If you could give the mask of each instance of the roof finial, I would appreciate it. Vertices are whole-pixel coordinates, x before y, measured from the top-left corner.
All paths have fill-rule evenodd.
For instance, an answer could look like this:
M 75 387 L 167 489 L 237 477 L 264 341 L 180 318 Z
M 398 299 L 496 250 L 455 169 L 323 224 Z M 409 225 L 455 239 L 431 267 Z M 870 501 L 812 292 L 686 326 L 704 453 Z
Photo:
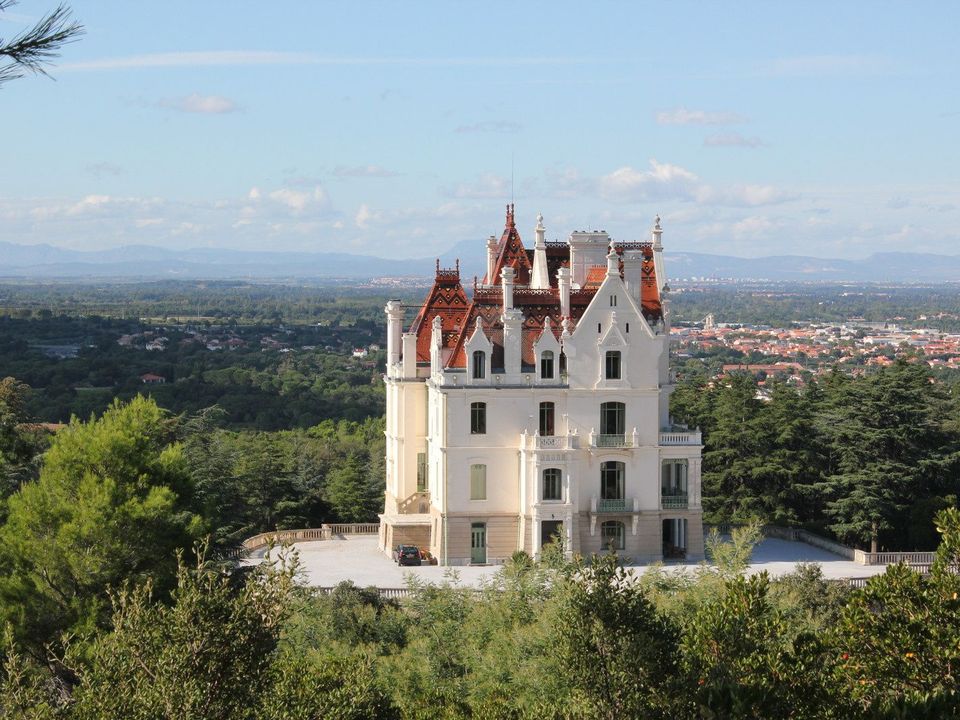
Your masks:
M 657 214 L 655 218 L 655 229 L 660 230 L 661 228 L 660 224 L 661 220 L 659 214 Z
M 439 273 L 440 269 L 440 261 L 438 257 L 436 260 L 436 272 Z
M 460 267 L 459 264 L 459 259 L 458 257 L 455 261 L 455 268 L 457 272 L 458 276 Z

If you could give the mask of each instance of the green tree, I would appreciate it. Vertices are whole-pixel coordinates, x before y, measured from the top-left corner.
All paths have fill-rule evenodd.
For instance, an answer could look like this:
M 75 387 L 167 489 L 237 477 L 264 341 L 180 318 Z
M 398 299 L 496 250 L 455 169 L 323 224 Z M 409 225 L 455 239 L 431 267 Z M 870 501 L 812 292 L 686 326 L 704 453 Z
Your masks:
M 0 380 L 0 499 L 5 498 L 19 487 L 26 480 L 34 478 L 37 470 L 36 461 L 43 446 L 38 432 L 29 432 L 25 425 L 29 419 L 27 408 L 30 390 L 29 386 L 10 377 Z
M 741 575 L 725 580 L 722 594 L 710 598 L 697 609 L 686 626 L 683 641 L 684 666 L 694 689 L 692 694 L 702 716 L 719 720 L 741 718 L 848 718 L 831 678 L 831 648 L 811 633 L 793 634 L 768 596 L 770 584 L 766 572 L 749 578 Z
M 108 624 L 109 616 L 108 590 L 129 581 L 140 583 L 150 578 L 159 592 L 169 590 L 175 571 L 174 551 L 190 545 L 204 530 L 200 518 L 189 510 L 191 486 L 179 444 L 175 440 L 176 422 L 150 400 L 139 397 L 127 404 L 115 403 L 101 418 L 84 423 L 76 420 L 58 434 L 47 452 L 39 480 L 24 485 L 9 501 L 9 515 L 0 530 L 0 561 L 4 571 L 0 581 L 0 613 L 5 622 L 12 622 L 20 639 L 36 652 L 68 630 L 82 636 Z
M 828 498 L 827 511 L 832 520 L 831 528 L 840 538 L 870 543 L 872 551 L 877 551 L 881 532 L 887 531 L 893 539 L 906 537 L 910 506 L 916 500 L 942 490 L 946 481 L 944 449 L 950 442 L 943 425 L 947 412 L 942 389 L 930 382 L 929 374 L 922 366 L 899 360 L 891 366 L 861 380 L 842 384 L 830 396 L 823 422 L 829 429 L 832 473 L 822 482 L 821 489 Z
M 576 718 L 674 717 L 683 714 L 683 704 L 677 705 L 678 696 L 673 682 L 678 673 L 680 630 L 665 616 L 657 611 L 631 573 L 618 565 L 616 555 L 597 556 L 591 565 L 573 567 L 558 589 L 552 616 L 552 654 L 569 689 L 571 706 L 568 711 Z
M 872 578 L 861 592 L 856 592 L 842 614 L 838 630 L 838 644 L 843 652 L 843 675 L 852 696 L 878 717 L 960 717 L 960 693 L 957 688 L 960 663 L 960 538 L 960 511 L 952 508 L 939 513 L 937 520 L 942 539 L 929 580 L 903 564 L 890 566 L 884 574 Z
M 75 694 L 76 706 L 73 715 L 79 720 L 136 720 L 201 717 L 211 720 L 230 720 L 256 717 L 255 708 L 269 684 L 272 654 L 288 611 L 293 585 L 293 566 L 268 566 L 249 577 L 238 592 L 227 575 L 205 561 L 200 552 L 193 567 L 180 565 L 170 605 L 153 601 L 150 583 L 115 594 L 112 630 L 97 641 L 89 653 L 89 669 L 77 671 L 82 681 Z
M 369 474 L 365 470 L 365 462 L 361 453 L 351 452 L 342 465 L 330 471 L 326 480 L 326 498 L 336 516 L 343 522 L 370 522 L 375 520 L 377 510 L 382 508 L 383 479 L 378 479 L 375 485 Z

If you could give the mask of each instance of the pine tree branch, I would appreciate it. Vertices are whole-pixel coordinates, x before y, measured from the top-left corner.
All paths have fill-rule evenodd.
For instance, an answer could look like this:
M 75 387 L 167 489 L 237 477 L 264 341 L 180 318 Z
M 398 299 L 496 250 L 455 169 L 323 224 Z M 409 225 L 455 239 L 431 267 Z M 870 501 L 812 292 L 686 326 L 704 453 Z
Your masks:
M 56 9 L 33 26 L 6 42 L 0 37 L 0 60 L 6 59 L 7 63 L 0 66 L 0 87 L 5 82 L 22 77 L 28 73 L 50 76 L 44 66 L 58 56 L 61 46 L 76 41 L 85 31 L 80 23 L 71 19 L 71 9 L 61 3 Z M 15 4 L 17 0 L 0 0 L 0 13 L 8 9 Z

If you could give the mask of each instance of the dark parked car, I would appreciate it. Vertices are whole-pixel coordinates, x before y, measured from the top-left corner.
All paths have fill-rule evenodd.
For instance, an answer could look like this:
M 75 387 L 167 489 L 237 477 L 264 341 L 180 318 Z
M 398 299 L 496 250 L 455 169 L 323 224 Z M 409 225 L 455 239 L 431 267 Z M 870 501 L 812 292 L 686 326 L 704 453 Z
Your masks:
M 396 546 L 393 552 L 393 559 L 401 566 L 405 565 L 416 566 L 421 565 L 421 555 L 418 547 L 413 545 L 401 545 Z

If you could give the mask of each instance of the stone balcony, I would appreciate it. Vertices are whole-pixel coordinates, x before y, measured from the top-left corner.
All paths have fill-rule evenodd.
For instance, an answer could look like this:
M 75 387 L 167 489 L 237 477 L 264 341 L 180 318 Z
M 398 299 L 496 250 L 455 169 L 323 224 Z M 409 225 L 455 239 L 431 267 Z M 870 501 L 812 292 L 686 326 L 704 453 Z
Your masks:
M 579 436 L 574 434 L 566 435 L 541 435 L 538 433 L 531 435 L 525 432 L 521 434 L 521 448 L 528 450 L 540 450 L 557 451 L 575 449 L 579 448 Z
M 594 514 L 619 513 L 621 514 L 639 512 L 639 504 L 637 498 L 625 498 L 607 499 L 591 497 L 590 512 Z
M 699 430 L 685 431 L 661 431 L 659 434 L 659 446 L 702 446 L 702 440 L 701 433 Z

